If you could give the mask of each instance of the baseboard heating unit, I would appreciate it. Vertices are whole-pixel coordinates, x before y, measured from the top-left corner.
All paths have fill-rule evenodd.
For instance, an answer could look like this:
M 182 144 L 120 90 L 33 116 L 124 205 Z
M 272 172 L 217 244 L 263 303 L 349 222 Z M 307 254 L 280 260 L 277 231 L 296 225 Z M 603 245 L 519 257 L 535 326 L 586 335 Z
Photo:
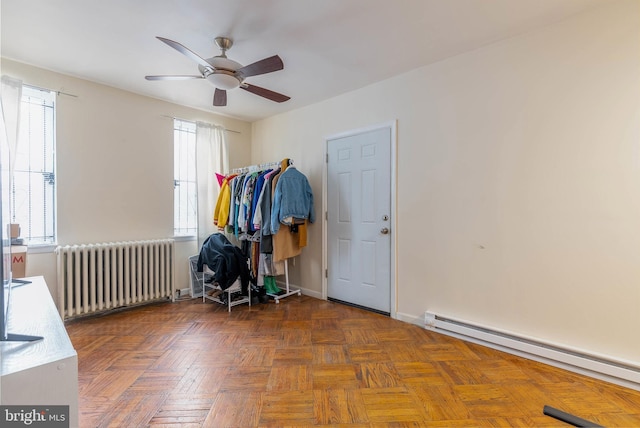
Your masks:
M 66 319 L 169 298 L 174 300 L 175 292 L 175 252 L 173 239 L 153 240 L 60 246 L 56 248 L 58 276 L 58 307 L 62 318 Z
M 548 343 L 532 338 L 523 337 L 512 333 L 493 329 L 440 315 L 427 311 L 425 315 L 425 329 L 449 335 L 464 340 L 565 369 L 574 372 L 630 388 L 640 391 L 640 365 L 629 362 Z

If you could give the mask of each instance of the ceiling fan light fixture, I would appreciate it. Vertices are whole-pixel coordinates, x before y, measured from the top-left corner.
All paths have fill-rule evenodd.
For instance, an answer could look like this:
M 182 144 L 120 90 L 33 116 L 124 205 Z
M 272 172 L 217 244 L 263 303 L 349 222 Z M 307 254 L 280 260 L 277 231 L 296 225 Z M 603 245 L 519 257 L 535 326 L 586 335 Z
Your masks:
M 243 67 L 241 64 L 237 62 L 227 58 L 226 56 L 217 56 L 207 59 L 207 62 L 215 69 L 221 69 L 230 71 L 234 71 Z
M 224 70 L 218 70 L 206 76 L 206 78 L 211 84 L 217 88 L 224 90 L 228 90 L 233 89 L 239 87 L 240 83 L 241 83 L 239 79 L 235 77 L 232 73 L 225 72 Z

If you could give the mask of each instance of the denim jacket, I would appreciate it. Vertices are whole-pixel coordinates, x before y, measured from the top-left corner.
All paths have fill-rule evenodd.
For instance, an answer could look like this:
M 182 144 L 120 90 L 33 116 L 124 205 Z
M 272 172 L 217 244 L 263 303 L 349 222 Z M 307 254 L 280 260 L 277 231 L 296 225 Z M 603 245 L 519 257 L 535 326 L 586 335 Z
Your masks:
M 271 220 L 271 230 L 274 235 L 279 230 L 280 226 L 284 219 L 292 217 L 298 219 L 308 219 L 312 224 L 315 220 L 312 190 L 306 176 L 298 171 L 294 166 L 289 166 L 280 176 L 276 185 L 273 201 Z

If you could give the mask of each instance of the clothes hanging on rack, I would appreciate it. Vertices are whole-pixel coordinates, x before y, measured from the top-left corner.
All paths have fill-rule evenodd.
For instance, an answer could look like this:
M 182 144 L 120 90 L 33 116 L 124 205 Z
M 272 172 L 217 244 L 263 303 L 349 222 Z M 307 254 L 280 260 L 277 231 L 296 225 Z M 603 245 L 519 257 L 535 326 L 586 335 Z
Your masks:
M 226 226 L 229 219 L 229 215 L 231 196 L 231 187 L 229 183 L 232 179 L 236 177 L 235 173 L 225 177 L 222 181 L 219 196 L 217 200 L 216 206 L 214 210 L 214 224 L 223 229 Z
M 260 221 L 261 247 L 261 253 L 271 254 L 273 250 L 271 224 L 272 194 L 272 186 L 273 178 L 280 173 L 281 169 L 279 168 L 265 174 L 265 181 L 259 198 L 260 204 L 260 214 L 254 221 Z
M 276 289 L 274 277 L 287 273 L 286 260 L 301 254 L 302 249 L 307 245 L 307 224 L 316 220 L 313 205 L 313 194 L 307 178 L 293 166 L 290 159 L 286 158 L 280 162 L 260 165 L 233 170 L 223 178 L 221 188 L 216 205 L 214 220 L 219 229 L 234 235 L 241 243 L 243 253 L 249 258 L 251 273 L 255 276 L 262 275 L 272 292 Z
M 312 224 L 315 220 L 312 190 L 306 176 L 298 171 L 296 167 L 292 165 L 281 173 L 277 182 L 273 198 L 273 205 L 271 221 L 271 227 L 273 231 L 277 232 L 282 224 L 287 225 L 304 224 L 304 220 L 309 220 Z

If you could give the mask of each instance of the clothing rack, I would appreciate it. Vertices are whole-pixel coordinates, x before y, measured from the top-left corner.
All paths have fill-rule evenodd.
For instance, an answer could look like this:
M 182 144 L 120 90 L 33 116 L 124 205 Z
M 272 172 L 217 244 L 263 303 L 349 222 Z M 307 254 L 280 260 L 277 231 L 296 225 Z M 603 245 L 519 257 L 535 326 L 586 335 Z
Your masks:
M 280 294 L 267 293 L 267 295 L 273 298 L 276 304 L 282 299 L 296 294 L 301 297 L 301 289 L 292 289 L 289 282 L 288 263 L 288 259 L 284 259 L 285 283 L 285 292 Z M 249 166 L 231 169 L 229 174 L 241 174 L 262 171 L 271 168 L 276 168 L 281 167 L 282 162 L 269 162 Z M 288 164 L 289 166 L 293 165 L 293 161 L 288 158 Z
M 278 167 L 282 164 L 279 162 L 271 162 L 259 164 L 243 167 L 231 169 L 230 173 L 242 174 L 243 173 L 254 172 L 264 170 L 270 168 Z M 290 165 L 294 164 L 290 159 L 289 164 Z

